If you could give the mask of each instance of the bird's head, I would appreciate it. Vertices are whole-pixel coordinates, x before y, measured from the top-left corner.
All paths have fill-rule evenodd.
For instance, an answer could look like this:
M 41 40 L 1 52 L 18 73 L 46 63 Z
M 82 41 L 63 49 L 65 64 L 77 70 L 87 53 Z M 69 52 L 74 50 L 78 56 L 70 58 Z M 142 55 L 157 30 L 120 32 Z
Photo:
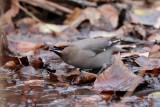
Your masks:
M 64 53 L 68 53 L 68 52 L 72 46 L 72 44 L 68 42 L 63 42 L 55 44 L 52 48 L 51 46 L 49 50 L 54 52 L 55 53 L 59 56 L 62 57 L 62 55 L 66 54 Z

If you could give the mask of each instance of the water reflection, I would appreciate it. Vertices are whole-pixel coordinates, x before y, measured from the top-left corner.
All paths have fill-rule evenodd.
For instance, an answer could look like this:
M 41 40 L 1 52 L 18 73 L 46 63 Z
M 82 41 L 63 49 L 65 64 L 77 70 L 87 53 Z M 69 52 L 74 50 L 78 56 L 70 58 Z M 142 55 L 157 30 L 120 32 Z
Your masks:
M 15 93 L 11 90 L 6 90 L 6 87 L 11 86 L 15 85 L 13 84 L 15 83 L 8 83 L 8 81 L 11 77 L 10 78 L 11 74 L 11 72 L 10 74 L 7 70 L 7 72 L 3 71 L 0 71 L 0 105 L 1 107 L 12 106 L 17 106 L 21 104 L 22 100 L 24 100 L 24 99 L 20 94 L 16 93 Z

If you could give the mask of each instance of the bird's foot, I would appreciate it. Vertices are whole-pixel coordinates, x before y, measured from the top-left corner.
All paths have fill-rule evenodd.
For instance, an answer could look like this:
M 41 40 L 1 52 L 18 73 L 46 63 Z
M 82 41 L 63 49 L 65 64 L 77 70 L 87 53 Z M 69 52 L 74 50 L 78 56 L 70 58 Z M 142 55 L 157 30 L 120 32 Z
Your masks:
M 83 71 L 80 71 L 80 76 L 79 74 L 80 79 L 82 79 L 86 76 L 85 75 Z
M 81 69 L 80 72 L 79 76 L 74 78 L 74 80 L 73 78 L 71 82 L 72 86 L 74 84 L 79 84 L 85 77 L 85 75 L 83 71 Z
M 98 73 L 97 74 L 98 76 L 103 72 L 105 68 L 102 67 Z

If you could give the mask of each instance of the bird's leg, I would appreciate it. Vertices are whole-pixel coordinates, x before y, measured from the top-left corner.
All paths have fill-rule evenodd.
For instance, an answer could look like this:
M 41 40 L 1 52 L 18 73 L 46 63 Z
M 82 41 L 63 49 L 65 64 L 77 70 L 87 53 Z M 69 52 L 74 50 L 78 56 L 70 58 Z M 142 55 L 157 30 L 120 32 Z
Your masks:
M 107 66 L 105 63 L 100 70 L 101 71 L 98 71 L 97 75 L 100 75 L 104 70 Z
M 112 65 L 110 64 L 104 64 L 100 70 L 97 74 L 98 75 L 100 75 L 104 70 L 110 66 Z
M 112 62 L 110 58 L 109 63 L 107 63 L 103 64 L 102 68 L 100 70 L 97 74 L 98 75 L 100 75 L 104 70 L 110 66 L 111 66 Z
M 81 79 L 85 77 L 83 76 L 85 76 L 83 71 L 81 70 L 83 69 L 79 69 L 80 71 L 80 75 L 79 76 Z

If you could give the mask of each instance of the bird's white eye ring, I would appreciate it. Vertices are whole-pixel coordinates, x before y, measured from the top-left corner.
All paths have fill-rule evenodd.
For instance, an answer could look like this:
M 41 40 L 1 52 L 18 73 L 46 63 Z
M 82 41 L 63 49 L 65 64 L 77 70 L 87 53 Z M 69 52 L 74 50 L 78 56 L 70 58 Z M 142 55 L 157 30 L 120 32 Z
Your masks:
M 116 40 L 111 40 L 108 42 L 108 46 L 114 45 L 115 44 L 121 41 L 121 39 L 114 39 Z

